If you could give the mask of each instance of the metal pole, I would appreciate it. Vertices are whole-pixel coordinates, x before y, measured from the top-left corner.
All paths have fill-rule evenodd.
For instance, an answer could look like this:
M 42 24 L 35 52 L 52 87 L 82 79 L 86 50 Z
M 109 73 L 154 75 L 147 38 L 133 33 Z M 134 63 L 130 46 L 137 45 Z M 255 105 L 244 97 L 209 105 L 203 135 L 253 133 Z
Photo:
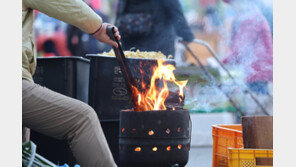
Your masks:
M 201 68 L 204 72 L 207 77 L 212 81 L 213 81 L 218 88 L 219 89 L 223 92 L 228 99 L 229 101 L 236 109 L 241 115 L 242 116 L 244 116 L 244 113 L 243 112 L 237 105 L 233 100 L 229 94 L 225 93 L 222 89 L 222 84 L 217 82 L 217 81 L 212 75 L 204 66 L 199 59 L 192 51 L 188 46 L 187 44 L 184 44 L 185 48 L 192 54 L 194 58 L 198 63 Z
M 212 48 L 211 48 L 209 44 L 204 41 L 198 39 L 194 39 L 193 43 L 194 42 L 197 43 L 206 47 L 211 53 L 214 58 L 222 68 L 232 80 L 236 85 L 239 85 L 229 71 L 219 59 Z M 255 96 L 249 89 L 246 85 L 245 87 L 245 90 L 243 90 L 243 93 L 248 93 L 250 96 L 260 108 L 264 113 L 264 114 L 269 115 L 269 114 L 262 104 L 259 101 Z M 274 98 L 269 94 L 267 95 L 271 98 Z

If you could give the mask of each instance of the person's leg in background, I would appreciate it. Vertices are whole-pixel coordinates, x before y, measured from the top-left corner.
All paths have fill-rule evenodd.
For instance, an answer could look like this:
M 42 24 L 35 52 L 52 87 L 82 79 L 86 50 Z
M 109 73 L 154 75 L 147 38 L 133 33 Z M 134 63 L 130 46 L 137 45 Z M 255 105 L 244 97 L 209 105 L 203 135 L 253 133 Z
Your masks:
M 22 115 L 23 125 L 45 135 L 59 139 L 67 139 L 74 156 L 77 160 L 79 165 L 86 167 L 114 167 L 116 166 L 106 140 L 96 113 L 90 106 L 78 100 L 57 93 L 39 85 L 23 79 L 22 84 Z

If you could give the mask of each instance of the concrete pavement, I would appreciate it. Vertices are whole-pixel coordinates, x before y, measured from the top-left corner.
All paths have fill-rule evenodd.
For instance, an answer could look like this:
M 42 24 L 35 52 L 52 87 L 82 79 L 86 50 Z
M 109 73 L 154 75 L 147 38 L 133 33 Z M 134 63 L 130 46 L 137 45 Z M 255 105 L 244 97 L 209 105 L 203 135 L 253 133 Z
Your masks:
M 211 167 L 212 165 L 212 146 L 206 146 L 204 147 L 191 147 L 189 154 L 189 161 L 186 166 L 187 167 Z

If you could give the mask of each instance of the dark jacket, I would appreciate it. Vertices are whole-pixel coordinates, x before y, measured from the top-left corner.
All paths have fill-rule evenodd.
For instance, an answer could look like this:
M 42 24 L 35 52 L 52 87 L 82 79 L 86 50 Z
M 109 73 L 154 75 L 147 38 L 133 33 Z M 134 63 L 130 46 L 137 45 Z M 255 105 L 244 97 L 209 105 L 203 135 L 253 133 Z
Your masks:
M 111 49 L 111 46 L 107 44 L 102 43 L 97 41 L 93 35 L 90 35 L 82 31 L 78 28 L 74 26 L 69 24 L 67 27 L 66 31 L 67 39 L 67 46 L 73 56 L 84 56 L 87 54 L 94 54 L 101 53 L 105 51 L 107 51 Z M 108 21 L 108 18 L 99 11 L 94 11 L 103 19 L 105 23 L 106 22 Z M 73 38 L 75 38 L 75 36 L 78 40 L 77 43 L 73 43 Z
M 128 50 L 133 47 L 142 51 L 160 51 L 166 55 L 174 55 L 175 51 L 174 42 L 177 36 L 182 37 L 184 41 L 188 41 L 189 42 L 193 40 L 194 36 L 190 29 L 186 20 L 184 17 L 181 5 L 178 0 L 121 0 L 118 9 L 117 18 L 121 15 L 128 13 L 140 13 L 143 11 L 151 10 L 153 18 L 153 22 L 152 31 L 149 36 L 143 37 L 134 38 L 126 37 L 122 37 L 122 44 L 124 49 Z

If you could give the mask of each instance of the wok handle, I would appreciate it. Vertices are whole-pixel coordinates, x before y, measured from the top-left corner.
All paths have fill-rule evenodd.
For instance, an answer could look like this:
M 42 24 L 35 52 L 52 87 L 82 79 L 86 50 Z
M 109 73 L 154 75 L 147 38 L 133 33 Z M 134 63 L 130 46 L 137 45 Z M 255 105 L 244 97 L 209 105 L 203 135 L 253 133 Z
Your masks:
M 135 109 L 137 109 L 137 100 L 134 96 L 132 90 L 132 86 L 136 85 L 133 83 L 135 83 L 131 76 L 131 72 L 128 66 L 127 65 L 127 61 L 121 46 L 119 41 L 115 36 L 115 31 L 113 26 L 108 26 L 106 30 L 107 35 L 111 38 L 110 39 L 114 41 L 118 44 L 118 48 L 117 48 L 113 46 L 113 48 L 116 58 L 118 61 L 122 72 L 124 77 L 127 88 L 127 90 L 130 96 L 132 104 Z
M 119 41 L 115 36 L 114 33 L 115 35 L 115 29 L 114 31 L 115 27 L 113 26 L 109 26 L 106 28 L 106 32 L 108 36 L 109 36 L 111 40 L 115 41 L 118 45 L 118 48 L 117 48 L 113 46 L 113 49 L 117 58 L 122 59 L 120 60 L 124 61 L 124 66 L 126 62 L 126 59 L 123 51 Z
M 108 26 L 106 30 L 107 35 L 109 36 L 111 40 L 116 41 L 117 40 L 118 41 L 115 37 L 114 35 L 115 31 L 113 26 Z

